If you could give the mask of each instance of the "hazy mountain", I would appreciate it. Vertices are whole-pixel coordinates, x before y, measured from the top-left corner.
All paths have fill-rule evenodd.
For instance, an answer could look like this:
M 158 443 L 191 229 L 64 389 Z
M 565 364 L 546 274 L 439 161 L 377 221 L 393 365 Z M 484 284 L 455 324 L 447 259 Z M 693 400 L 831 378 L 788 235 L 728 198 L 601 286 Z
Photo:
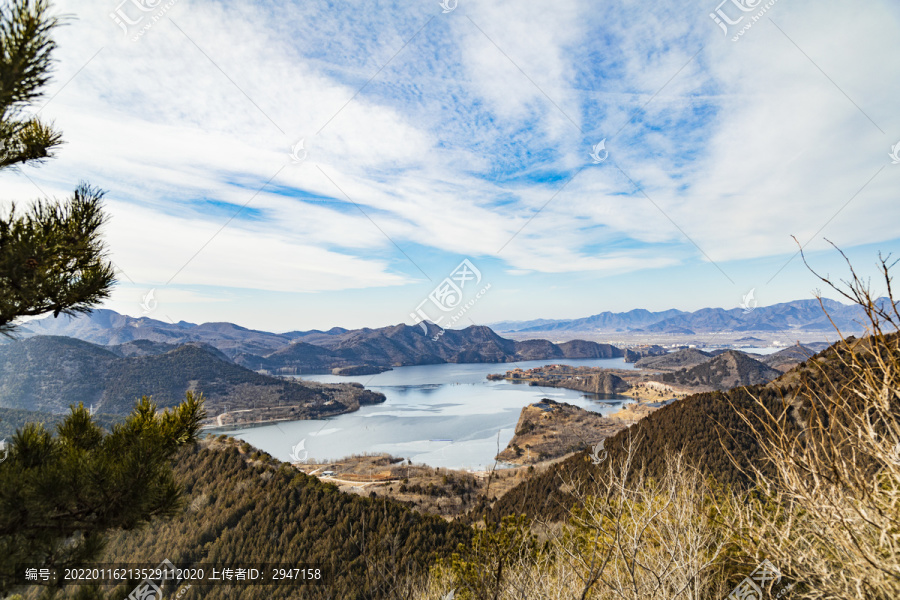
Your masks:
M 432 324 L 427 324 L 427 333 L 422 327 L 401 324 L 377 329 L 367 328 L 340 332 L 318 337 L 316 345 L 299 342 L 265 355 L 239 354 L 233 358 L 236 362 L 249 368 L 288 372 L 307 372 L 351 365 L 401 366 L 406 365 L 452 363 L 499 363 L 520 360 L 534 360 L 576 358 L 620 358 L 625 354 L 620 348 L 607 344 L 575 340 L 561 344 L 554 344 L 546 340 L 513 341 L 502 337 L 486 326 L 472 326 L 459 330 L 443 330 Z
M 624 356 L 622 350 L 610 345 L 576 340 L 557 345 L 544 340 L 514 341 L 501 337 L 488 327 L 475 326 L 460 330 L 443 330 L 429 322 L 427 332 L 420 326 L 400 325 L 352 330 L 336 327 L 328 330 L 295 331 L 277 334 L 253 330 L 228 323 L 207 323 L 200 325 L 184 322 L 174 324 L 145 317 L 137 318 L 121 315 L 111 310 L 101 309 L 89 314 L 73 317 L 45 318 L 28 322 L 18 335 L 24 338 L 36 335 L 63 335 L 106 346 L 108 350 L 122 357 L 134 357 L 161 354 L 186 343 L 201 343 L 217 349 L 240 365 L 255 370 L 301 372 L 329 371 L 333 368 L 366 364 L 383 366 L 475 362 L 506 362 L 510 361 L 573 358 L 607 358 Z
M 334 327 L 326 331 L 317 330 L 288 332 L 282 335 L 296 341 L 300 341 L 312 344 L 318 344 L 334 337 L 346 333 L 351 330 L 339 327 Z
M 714 354 L 693 348 L 686 348 L 670 353 L 658 356 L 649 356 L 639 359 L 635 364 L 635 368 L 668 370 L 686 368 L 690 368 L 709 361 L 713 358 Z
M 725 390 L 740 386 L 756 385 L 770 382 L 780 376 L 782 372 L 770 367 L 766 364 L 742 352 L 730 350 L 695 366 L 664 374 L 660 377 L 661 381 L 668 383 L 720 390 Z
M 778 304 L 766 307 L 760 307 L 748 312 L 740 308 L 727 310 L 719 308 L 706 308 L 681 316 L 662 320 L 645 328 L 651 332 L 668 332 L 673 329 L 688 328 L 698 332 L 727 331 L 778 331 L 796 328 L 811 330 L 833 331 L 833 327 L 828 321 L 818 301 L 811 299 Z M 836 320 L 836 324 L 841 328 L 854 330 L 859 327 L 853 322 L 853 318 L 860 318 L 862 314 L 857 306 L 847 306 L 833 300 L 823 300 L 823 304 Z
M 760 331 L 780 331 L 794 329 L 806 331 L 833 331 L 833 327 L 816 299 L 807 299 L 754 308 L 748 311 L 741 309 L 705 308 L 692 312 L 673 310 L 655 312 L 639 309 L 621 313 L 604 312 L 589 317 L 569 320 L 540 320 L 520 322 L 504 322 L 492 324 L 497 332 L 610 332 L 643 331 L 654 333 L 687 334 L 719 332 Z M 859 305 L 847 305 L 823 298 L 823 304 L 837 326 L 846 331 L 860 331 L 859 321 L 865 321 Z
M 531 327 L 549 325 L 568 321 L 561 319 L 534 319 L 532 320 L 508 321 L 502 321 L 488 324 L 491 328 L 497 331 L 521 331 Z
M 206 323 L 199 325 L 187 322 L 171 323 L 146 317 L 135 318 L 106 309 L 97 309 L 88 314 L 73 317 L 62 315 L 58 318 L 48 317 L 27 322 L 18 337 L 27 337 L 31 335 L 50 335 L 71 337 L 101 345 L 119 345 L 138 340 L 147 340 L 159 343 L 177 345 L 189 342 L 204 342 L 217 348 L 229 356 L 242 352 L 269 353 L 290 344 L 297 332 L 283 335 L 248 329 L 231 323 Z
M 804 362 L 815 354 L 816 350 L 806 346 L 800 345 L 796 345 L 784 349 L 772 354 L 764 356 L 760 360 L 769 366 L 780 371 L 785 372 L 798 365 Z
M 494 329 L 501 332 L 508 331 L 519 331 L 523 332 L 540 331 L 626 331 L 643 328 L 666 319 L 672 318 L 689 313 L 673 309 L 659 312 L 651 312 L 644 309 L 636 309 L 623 313 L 604 312 L 588 317 L 569 320 L 550 320 L 542 319 L 520 322 L 504 322 L 491 324 Z
M 204 344 L 189 343 L 161 353 L 122 357 L 113 351 L 122 347 L 103 347 L 77 339 L 55 336 L 38 336 L 0 346 L 0 407 L 59 413 L 68 410 L 69 405 L 81 402 L 108 414 L 127 414 L 141 395 L 151 396 L 160 407 L 172 406 L 182 401 L 186 391 L 203 392 L 208 399 L 209 412 L 216 415 L 225 404 L 232 410 L 251 407 L 294 406 L 296 418 L 337 414 L 356 408 L 360 404 L 382 401 L 385 397 L 350 384 L 324 385 L 280 379 L 260 374 L 235 364 L 219 351 Z M 147 345 L 133 343 L 129 346 Z
M 240 353 L 233 357 L 234 362 L 254 371 L 265 370 L 273 372 L 281 370 L 298 373 L 326 372 L 331 369 L 337 367 L 357 365 L 361 362 L 354 359 L 318 346 L 303 342 L 297 342 L 264 356 L 248 353 Z

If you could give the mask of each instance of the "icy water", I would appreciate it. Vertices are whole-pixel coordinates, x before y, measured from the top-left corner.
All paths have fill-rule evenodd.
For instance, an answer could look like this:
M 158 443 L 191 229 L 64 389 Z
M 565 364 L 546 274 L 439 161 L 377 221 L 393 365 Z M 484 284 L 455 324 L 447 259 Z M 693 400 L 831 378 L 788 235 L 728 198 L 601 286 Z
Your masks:
M 381 374 L 355 377 L 340 377 L 329 375 L 306 375 L 301 378 L 323 382 L 357 382 L 386 395 L 386 401 L 380 405 L 363 407 L 359 411 L 322 420 L 306 420 L 233 430 L 227 434 L 244 440 L 281 460 L 292 460 L 292 449 L 302 442 L 296 457 L 318 460 L 335 459 L 352 454 L 385 452 L 431 466 L 475 470 L 487 468 L 494 464 L 493 458 L 511 439 L 522 408 L 543 398 L 566 402 L 602 414 L 615 412 L 631 399 L 623 396 L 603 396 L 557 388 L 547 388 L 500 381 L 486 381 L 486 375 L 519 367 L 526 369 L 553 363 L 545 360 L 495 364 L 445 364 L 402 367 Z M 633 369 L 633 365 L 618 359 L 562 360 L 563 364 L 624 369 Z

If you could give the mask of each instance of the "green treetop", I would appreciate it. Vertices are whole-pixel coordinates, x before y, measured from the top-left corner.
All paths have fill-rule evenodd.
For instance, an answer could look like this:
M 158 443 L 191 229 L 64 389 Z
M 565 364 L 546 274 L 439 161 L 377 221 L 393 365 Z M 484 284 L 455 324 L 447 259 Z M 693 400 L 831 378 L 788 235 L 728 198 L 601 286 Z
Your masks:
M 14 320 L 23 316 L 34 316 L 53 311 L 54 316 L 90 311 L 90 307 L 108 296 L 114 281 L 113 267 L 105 258 L 100 229 L 105 220 L 101 205 L 103 192 L 82 183 L 67 202 L 40 200 L 24 212 L 18 212 L 14 203 L 5 215 L 0 215 L 0 333 L 8 335 L 15 329 Z M 50 75 L 55 44 L 49 34 L 59 25 L 59 18 L 51 15 L 47 0 L 12 0 L 0 6 L 0 170 L 38 163 L 49 157 L 62 142 L 61 134 L 49 124 L 26 112 L 41 97 Z

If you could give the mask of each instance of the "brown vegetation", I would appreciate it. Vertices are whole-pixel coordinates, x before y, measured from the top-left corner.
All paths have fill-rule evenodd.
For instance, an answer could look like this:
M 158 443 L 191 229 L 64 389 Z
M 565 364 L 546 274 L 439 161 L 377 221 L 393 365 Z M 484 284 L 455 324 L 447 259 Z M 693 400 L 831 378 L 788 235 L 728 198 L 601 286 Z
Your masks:
M 544 398 L 541 402 L 529 405 L 522 409 L 514 436 L 506 447 L 496 458 L 506 463 L 527 465 L 567 455 L 590 447 L 602 440 L 613 435 L 626 427 L 625 423 L 617 419 L 611 419 L 566 403 L 560 403 Z
M 472 472 L 419 465 L 385 454 L 365 454 L 346 457 L 333 462 L 295 463 L 296 468 L 325 482 L 334 484 L 343 492 L 365 496 L 390 498 L 406 504 L 420 512 L 437 515 L 450 519 L 464 515 L 477 505 L 497 498 L 535 474 L 543 472 L 549 462 L 533 465 L 529 468 L 504 468 L 487 471 Z

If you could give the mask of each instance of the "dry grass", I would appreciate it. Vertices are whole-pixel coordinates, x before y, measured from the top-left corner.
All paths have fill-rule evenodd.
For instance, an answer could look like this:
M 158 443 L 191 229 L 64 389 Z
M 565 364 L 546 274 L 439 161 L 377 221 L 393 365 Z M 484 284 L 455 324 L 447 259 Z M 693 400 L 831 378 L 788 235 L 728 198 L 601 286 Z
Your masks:
M 709 508 L 718 498 L 697 470 L 687 466 L 679 456 L 672 456 L 665 476 L 657 482 L 644 476 L 632 463 L 633 447 L 615 464 L 610 463 L 603 482 L 589 494 L 576 492 L 580 500 L 567 525 L 532 523 L 516 526 L 511 520 L 504 529 L 478 534 L 467 554 L 436 568 L 414 597 L 423 600 L 442 600 L 453 589 L 457 599 L 530 600 L 592 599 L 597 600 L 696 600 L 725 597 L 727 591 L 718 575 L 720 556 L 727 538 L 709 516 Z M 540 527 L 544 540 L 529 537 Z
M 791 596 L 800 599 L 860 598 L 886 600 L 900 598 L 900 334 L 900 317 L 892 296 L 888 264 L 883 258 L 881 264 L 891 306 L 883 307 L 851 268 L 852 280 L 844 282 L 847 292 L 833 285 L 826 277 L 822 280 L 865 309 L 869 324 L 869 336 L 860 340 L 842 338 L 832 364 L 810 360 L 809 370 L 840 368 L 847 376 L 840 381 L 826 380 L 825 385 L 802 386 L 794 397 L 786 399 L 783 413 L 750 422 L 776 475 L 767 477 L 759 468 L 754 473 L 763 496 L 748 502 L 735 501 L 733 527 L 742 534 L 743 547 L 749 554 L 767 557 L 791 577 L 803 583 Z M 803 424 L 803 436 L 790 435 L 783 423 L 792 416 Z

